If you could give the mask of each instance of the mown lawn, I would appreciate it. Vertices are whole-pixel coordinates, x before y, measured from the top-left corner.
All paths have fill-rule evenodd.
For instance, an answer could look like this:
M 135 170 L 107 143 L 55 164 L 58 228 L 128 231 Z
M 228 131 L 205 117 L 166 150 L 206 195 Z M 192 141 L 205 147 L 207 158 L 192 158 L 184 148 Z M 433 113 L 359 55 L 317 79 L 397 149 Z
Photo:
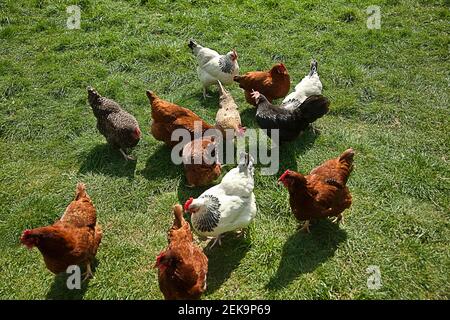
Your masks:
M 169 150 L 149 134 L 150 107 L 144 90 L 151 89 L 163 97 L 193 110 L 210 123 L 214 122 L 218 99 L 215 88 L 211 99 L 203 101 L 195 69 L 196 63 L 186 45 L 189 37 L 222 53 L 236 47 L 242 72 L 267 69 L 275 62 L 282 61 L 287 65 L 294 86 L 308 71 L 310 58 L 317 58 L 325 95 L 332 101 L 331 112 L 314 124 L 317 133 L 310 131 L 295 142 L 281 146 L 281 167 L 305 172 L 352 146 L 356 151 L 355 168 L 349 181 L 354 200 L 352 207 L 346 213 L 345 224 L 337 227 L 324 220 L 314 226 L 311 234 L 297 234 L 297 223 L 290 211 L 287 191 L 276 183 L 278 176 L 261 176 L 257 170 L 255 191 L 259 211 L 246 239 L 226 238 L 222 246 L 208 252 L 210 261 L 209 284 L 205 299 L 425 299 L 450 298 L 449 149 L 449 1 L 377 0 L 331 1 L 319 0 L 287 1 L 137 1 L 49 1 L 2 0 L 0 4 L 0 267 L 0 299 L 44 299 L 67 298 L 102 299 L 161 299 L 154 262 L 155 257 L 166 244 L 166 232 L 172 221 L 171 206 L 203 191 L 186 187 L 182 168 L 171 163 Z M 59 217 L 72 199 L 77 181 L 85 182 L 98 210 L 98 219 L 104 230 L 95 276 L 82 290 L 64 290 L 64 280 L 47 271 L 38 249 L 30 251 L 19 245 L 18 239 L 23 229 L 49 224 Z M 145 135 L 133 153 L 138 162 L 124 162 L 120 154 L 110 149 L 95 128 L 95 119 L 87 102 L 87 85 L 92 85 L 105 95 L 116 100 L 137 117 Z M 244 125 L 255 128 L 254 113 L 236 84 L 229 88 L 240 106 Z M 81 30 L 67 30 L 66 6 L 75 4 L 81 6 Z M 381 30 L 368 30 L 366 7 L 377 4 L 381 9 Z M 380 266 L 382 286 L 379 290 L 368 289 L 366 268 L 371 265 Z

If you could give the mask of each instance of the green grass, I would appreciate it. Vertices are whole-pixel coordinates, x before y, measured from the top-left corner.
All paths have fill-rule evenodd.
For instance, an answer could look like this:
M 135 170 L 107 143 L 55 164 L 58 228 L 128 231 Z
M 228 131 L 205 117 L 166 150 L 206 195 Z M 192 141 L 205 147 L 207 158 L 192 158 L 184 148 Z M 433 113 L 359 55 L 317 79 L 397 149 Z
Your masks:
M 306 74 L 311 57 L 317 58 L 325 95 L 332 101 L 331 112 L 313 125 L 321 134 L 310 133 L 281 149 L 281 167 L 306 172 L 349 147 L 356 149 L 355 168 L 349 181 L 354 200 L 352 207 L 347 211 L 345 224 L 337 227 L 324 220 L 313 227 L 311 234 L 297 234 L 296 222 L 290 211 L 286 189 L 276 186 L 276 176 L 260 176 L 257 169 L 255 191 L 259 211 L 246 239 L 227 238 L 221 247 L 210 251 L 209 287 L 204 299 L 427 299 L 450 298 L 449 149 L 449 1 L 399 0 L 362 1 L 227 1 L 106 1 L 0 1 L 0 249 L 0 299 L 82 298 L 87 299 L 161 299 L 156 272 L 152 267 L 155 257 L 166 244 L 166 232 L 172 221 L 171 206 L 203 191 L 186 189 L 183 169 L 170 163 L 169 150 L 149 134 L 150 108 L 144 91 L 151 88 L 162 97 L 192 109 L 210 123 L 214 121 L 218 103 L 217 94 L 205 102 L 201 98 L 201 87 L 195 72 L 195 62 L 186 45 L 188 37 L 222 52 L 237 47 L 242 72 L 269 68 L 275 61 L 284 61 L 289 71 L 294 85 Z M 77 181 L 85 182 L 98 210 L 98 219 L 104 230 L 95 277 L 78 292 L 64 290 L 64 280 L 47 271 L 38 250 L 29 251 L 19 245 L 18 239 L 23 229 L 50 224 L 60 216 L 72 198 Z M 125 163 L 119 154 L 109 148 L 95 127 L 95 119 L 86 101 L 88 84 L 94 86 L 103 94 L 116 100 L 136 116 L 144 132 L 143 138 L 133 153 L 138 163 Z M 255 128 L 254 110 L 246 104 L 242 92 L 235 84 L 230 89 L 241 109 L 244 125 Z M 66 5 L 79 4 L 82 9 L 80 30 L 66 30 Z M 365 8 L 374 4 L 381 6 L 381 30 L 367 30 Z M 383 287 L 379 290 L 368 290 L 366 268 L 370 265 L 380 266 Z

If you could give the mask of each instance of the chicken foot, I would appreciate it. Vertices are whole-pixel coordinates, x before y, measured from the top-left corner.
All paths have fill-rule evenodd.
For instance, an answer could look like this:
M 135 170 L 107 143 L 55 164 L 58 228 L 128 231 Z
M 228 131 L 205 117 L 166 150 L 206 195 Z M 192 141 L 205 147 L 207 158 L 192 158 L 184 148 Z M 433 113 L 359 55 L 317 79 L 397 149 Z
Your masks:
M 203 97 L 204 99 L 209 98 L 212 96 L 208 94 L 207 91 L 206 87 L 203 87 Z
M 320 130 L 315 128 L 315 125 L 314 127 L 311 123 L 309 126 L 313 134 L 316 136 L 320 134 Z
M 238 238 L 242 238 L 242 237 L 246 236 L 247 232 L 247 230 L 248 229 L 244 228 L 238 231 L 237 232 L 237 236 Z
M 195 243 L 198 245 L 200 245 L 203 241 L 207 240 L 207 237 L 202 236 L 198 236 L 194 238 Z
M 222 236 L 221 234 L 219 235 L 215 238 L 213 243 L 212 244 L 209 248 L 210 249 L 211 249 L 215 246 L 218 241 L 220 247 L 221 245 L 221 240 Z
M 344 221 L 342 213 L 338 215 L 331 221 L 334 223 L 338 224 L 342 221 L 343 224 L 344 222 Z
M 299 225 L 297 229 L 300 232 L 304 230 L 306 230 L 307 233 L 310 233 L 310 229 L 309 228 L 310 224 L 310 220 L 306 220 L 303 225 Z
M 83 274 L 84 277 L 82 281 L 84 282 L 85 281 L 88 279 L 93 277 L 93 274 L 91 268 L 90 262 L 89 261 L 86 265 L 86 272 L 84 273 Z
M 128 160 L 134 161 L 136 159 L 131 156 L 127 155 L 123 149 L 121 147 L 119 150 L 125 159 L 125 160 L 129 161 Z

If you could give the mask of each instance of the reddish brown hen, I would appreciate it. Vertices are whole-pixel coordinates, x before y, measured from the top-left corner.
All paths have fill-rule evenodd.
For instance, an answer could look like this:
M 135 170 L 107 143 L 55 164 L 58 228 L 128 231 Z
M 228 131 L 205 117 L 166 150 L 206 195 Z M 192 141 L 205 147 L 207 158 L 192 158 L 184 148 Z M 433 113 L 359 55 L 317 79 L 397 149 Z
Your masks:
M 204 186 L 209 184 L 221 175 L 221 165 L 218 160 L 217 144 L 214 140 L 214 137 L 205 137 L 200 139 L 196 139 L 185 145 L 182 152 L 182 156 L 186 179 L 189 187 Z
M 342 212 L 351 206 L 352 198 L 349 190 L 346 184 L 353 167 L 353 161 L 354 153 L 353 149 L 347 149 L 340 157 L 326 161 L 325 163 L 311 171 L 309 175 L 304 176 L 300 173 L 288 170 L 279 178 L 279 182 L 283 183 L 288 190 L 290 195 L 290 205 L 294 215 L 300 221 L 306 221 L 300 229 L 309 232 L 310 219 L 314 219 L 330 217 L 336 217 L 334 221 L 338 222 L 343 219 Z
M 171 141 L 172 132 L 177 129 L 187 129 L 191 134 L 191 139 L 194 139 L 194 122 L 200 122 L 202 131 L 203 132 L 209 129 L 215 128 L 204 121 L 200 117 L 190 110 L 164 100 L 160 98 L 152 91 L 146 91 L 151 105 L 151 114 L 152 118 L 151 131 L 152 135 L 158 140 L 163 142 L 170 147 L 173 147 L 179 143 L 179 141 Z
M 86 192 L 84 183 L 78 183 L 75 198 L 66 209 L 62 217 L 52 225 L 24 231 L 20 239 L 21 243 L 31 249 L 36 246 L 40 251 L 43 256 L 46 265 L 49 270 L 56 274 L 63 272 L 71 265 L 85 266 L 86 270 L 85 279 L 92 276 L 91 266 L 102 238 L 102 232 L 96 220 L 96 210 L 90 198 Z
M 202 249 L 193 243 L 193 238 L 189 223 L 183 218 L 183 211 L 181 205 L 175 205 L 173 209 L 175 217 L 172 228 L 169 231 L 169 245 L 167 249 L 159 254 L 155 265 L 158 269 L 158 276 L 160 289 L 166 300 L 186 300 L 199 299 L 201 295 L 206 289 L 206 280 L 208 269 L 208 260 Z
M 252 90 L 257 91 L 264 95 L 270 103 L 275 99 L 283 98 L 288 94 L 290 87 L 290 77 L 286 68 L 282 63 L 274 65 L 269 71 L 260 71 L 248 72 L 241 76 L 235 76 L 234 81 L 238 82 L 240 86 L 245 92 L 245 97 L 247 102 L 255 106 L 257 105 L 255 99 L 251 96 Z

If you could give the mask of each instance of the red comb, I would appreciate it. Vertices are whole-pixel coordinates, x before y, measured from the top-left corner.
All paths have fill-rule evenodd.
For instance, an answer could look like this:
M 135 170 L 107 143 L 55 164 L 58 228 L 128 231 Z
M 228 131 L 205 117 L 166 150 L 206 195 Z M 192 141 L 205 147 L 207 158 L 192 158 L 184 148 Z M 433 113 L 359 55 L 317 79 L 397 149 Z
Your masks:
M 191 197 L 185 202 L 184 206 L 184 210 L 186 211 L 190 208 L 189 207 L 193 201 L 194 200 L 193 197 Z
M 22 239 L 27 236 L 31 234 L 31 230 L 29 229 L 27 229 L 23 231 L 21 238 Z
M 240 126 L 238 129 L 238 135 L 240 136 L 244 136 L 246 131 L 246 127 L 244 127 Z
M 280 177 L 278 180 L 279 181 L 283 181 L 283 180 L 287 174 L 288 175 L 291 171 L 290 170 L 286 170 Z
M 28 235 L 32 234 L 32 231 L 29 229 L 25 229 L 27 230 L 24 230 L 19 240 L 20 240 L 20 242 L 26 246 L 26 247 L 30 249 L 34 246 L 32 245 L 28 243 L 27 244 L 27 239 L 26 239 Z
M 163 257 L 164 255 L 164 251 L 162 251 L 156 258 L 156 262 L 154 266 L 154 268 L 158 267 L 160 263 L 160 261 Z

